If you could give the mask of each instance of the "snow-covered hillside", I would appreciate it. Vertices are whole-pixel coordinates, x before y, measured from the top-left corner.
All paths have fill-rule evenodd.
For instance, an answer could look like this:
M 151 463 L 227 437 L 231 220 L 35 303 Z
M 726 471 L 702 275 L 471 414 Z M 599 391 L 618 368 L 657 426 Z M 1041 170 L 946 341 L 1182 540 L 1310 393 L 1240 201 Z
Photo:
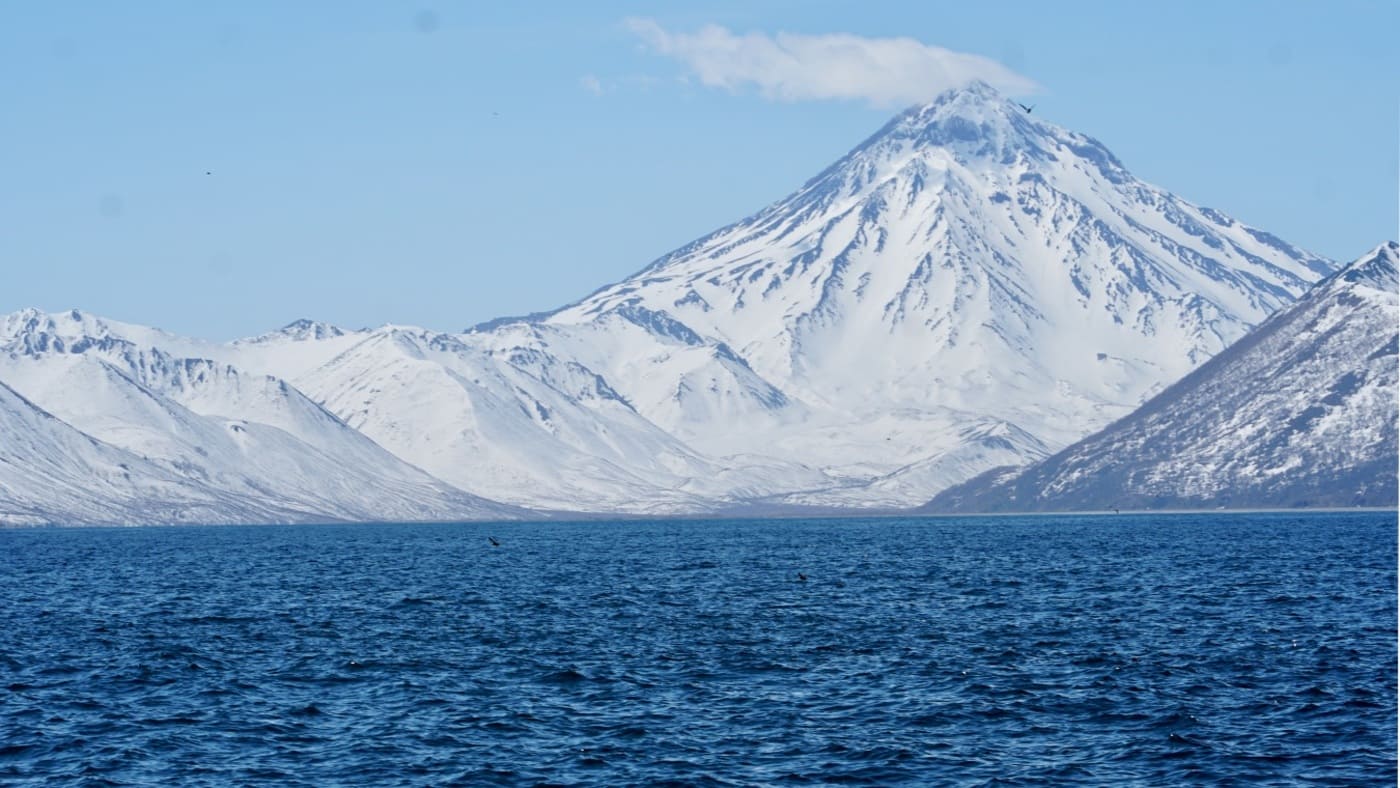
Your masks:
M 76 525 L 259 522 L 283 522 L 296 515 L 258 497 L 212 490 L 124 450 L 98 441 L 49 414 L 0 382 L 0 492 L 0 526 L 57 523 Z
M 1330 277 L 1234 345 L 1124 419 L 1025 471 L 995 472 L 941 494 L 928 505 L 932 511 L 1056 511 L 1124 508 L 1396 505 L 1397 501 L 1397 385 L 1398 300 L 1397 245 L 1390 241 Z
M 242 372 L 231 366 L 206 359 L 174 357 L 158 347 L 138 345 L 132 338 L 178 347 L 183 341 L 146 329 L 110 323 L 76 312 L 48 315 L 30 311 L 7 317 L 0 338 L 0 380 L 28 401 L 87 436 L 125 451 L 216 497 L 223 495 L 251 500 L 280 520 L 422 520 L 510 516 L 518 513 L 456 489 L 403 462 L 280 379 Z

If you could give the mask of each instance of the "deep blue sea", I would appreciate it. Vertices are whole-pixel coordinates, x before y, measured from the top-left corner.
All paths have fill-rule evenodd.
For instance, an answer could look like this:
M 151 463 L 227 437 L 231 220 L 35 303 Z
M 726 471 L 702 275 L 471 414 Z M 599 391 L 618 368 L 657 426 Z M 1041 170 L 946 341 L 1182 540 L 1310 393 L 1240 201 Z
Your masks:
M 1394 513 L 924 519 L 788 520 L 22 530 L 0 532 L 0 783 L 122 785 L 331 784 L 856 785 L 1396 784 L 1397 526 Z

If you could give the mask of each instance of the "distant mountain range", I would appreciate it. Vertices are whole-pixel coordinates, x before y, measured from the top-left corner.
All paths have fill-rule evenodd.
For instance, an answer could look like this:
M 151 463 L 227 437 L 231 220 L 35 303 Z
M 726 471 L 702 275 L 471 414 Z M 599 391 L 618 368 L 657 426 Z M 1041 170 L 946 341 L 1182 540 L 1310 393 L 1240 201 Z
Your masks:
M 1335 269 L 1334 263 L 1136 180 L 1099 142 L 1028 114 L 979 83 L 908 110 L 789 197 L 653 262 L 637 274 L 552 313 L 496 320 L 453 334 L 396 325 L 354 332 L 304 319 L 266 336 L 215 344 L 84 314 L 19 312 L 0 321 L 0 439 L 0 521 L 119 522 L 457 519 L 522 516 L 530 510 L 647 514 L 909 508 L 993 468 L 1034 464 L 1122 417 L 1241 338 Z M 43 486 L 31 471 L 46 461 L 66 480 L 95 475 L 102 484 Z
M 1107 509 L 1396 506 L 1397 502 L 1397 375 L 1400 310 L 1397 306 L 1397 245 L 1390 241 L 1331 276 L 1241 340 L 1119 422 L 1028 468 L 994 471 L 937 495 L 924 509 L 936 512 L 1078 511 Z
M 0 411 L 6 419 L 0 466 L 0 522 L 270 522 L 340 520 L 433 520 L 463 517 L 519 517 L 522 512 L 471 495 L 403 462 L 281 379 L 246 372 L 206 358 L 168 353 L 158 332 L 120 326 L 76 313 L 49 315 L 28 311 L 7 316 L 0 325 Z

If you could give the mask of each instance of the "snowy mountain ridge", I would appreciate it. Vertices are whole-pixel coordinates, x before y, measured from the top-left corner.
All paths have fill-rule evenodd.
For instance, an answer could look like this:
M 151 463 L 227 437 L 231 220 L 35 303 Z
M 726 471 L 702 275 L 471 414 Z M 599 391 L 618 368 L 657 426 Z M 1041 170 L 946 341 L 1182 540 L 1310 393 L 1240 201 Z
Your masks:
M 229 365 L 202 358 L 178 358 L 155 346 L 143 346 L 127 336 L 164 343 L 168 334 L 106 321 L 76 312 L 47 316 L 26 312 L 6 320 L 0 339 L 0 380 L 30 405 L 89 439 L 128 453 L 127 464 L 155 465 L 158 477 L 177 480 L 210 498 L 256 501 L 244 510 L 278 521 L 395 519 L 414 520 L 484 516 L 517 517 L 521 512 L 470 495 L 402 462 L 279 378 L 245 373 Z M 186 521 L 167 509 L 153 508 L 142 513 L 146 522 Z M 170 345 L 187 344 L 172 336 Z

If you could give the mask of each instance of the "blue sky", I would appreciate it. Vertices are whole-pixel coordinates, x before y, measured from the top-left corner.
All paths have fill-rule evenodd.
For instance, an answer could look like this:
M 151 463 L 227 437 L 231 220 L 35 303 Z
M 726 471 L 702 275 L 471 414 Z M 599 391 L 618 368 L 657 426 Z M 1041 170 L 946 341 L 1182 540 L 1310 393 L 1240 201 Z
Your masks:
M 9 0 L 0 16 L 0 260 L 6 274 L 0 310 L 72 308 L 218 340 L 259 333 L 305 316 L 354 327 L 394 322 L 454 330 L 497 316 L 554 308 L 640 269 L 653 258 L 782 197 L 880 127 L 903 95 L 858 98 L 880 86 L 858 85 L 848 97 L 824 97 L 830 74 L 800 72 L 831 63 L 797 63 L 781 85 L 756 85 L 741 74 L 716 87 L 702 69 L 739 66 L 680 46 L 710 25 L 734 35 L 851 36 L 847 41 L 902 37 L 986 61 L 1034 84 L 1038 115 L 1099 138 L 1138 176 L 1327 256 L 1349 259 L 1396 235 L 1400 56 L 1389 41 L 1400 20 L 1395 2 L 966 3 L 828 2 L 563 3 L 369 2 L 117 3 Z

